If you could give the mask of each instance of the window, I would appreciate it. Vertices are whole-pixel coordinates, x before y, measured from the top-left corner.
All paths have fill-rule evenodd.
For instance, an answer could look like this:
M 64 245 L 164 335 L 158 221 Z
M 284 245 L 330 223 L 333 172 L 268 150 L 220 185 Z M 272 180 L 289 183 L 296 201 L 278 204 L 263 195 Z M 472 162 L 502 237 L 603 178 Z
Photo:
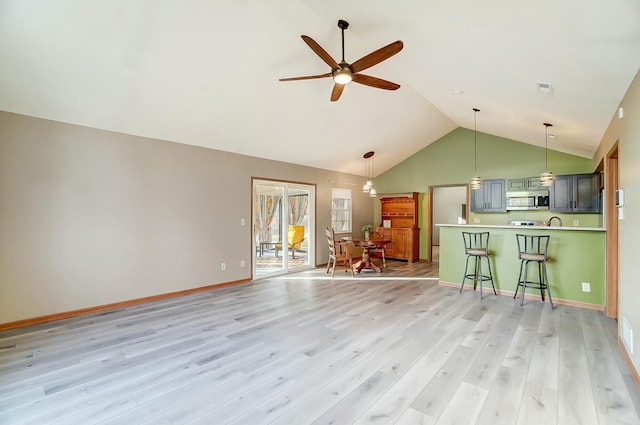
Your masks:
M 332 198 L 331 221 L 332 228 L 337 233 L 352 233 L 352 207 L 351 190 L 348 189 L 332 188 Z

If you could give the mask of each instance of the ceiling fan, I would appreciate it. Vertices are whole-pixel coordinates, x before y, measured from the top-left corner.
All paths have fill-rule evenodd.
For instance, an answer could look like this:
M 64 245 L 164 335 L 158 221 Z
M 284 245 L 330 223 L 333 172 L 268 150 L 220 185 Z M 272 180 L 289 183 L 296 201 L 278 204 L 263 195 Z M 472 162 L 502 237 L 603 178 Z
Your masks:
M 387 59 L 401 51 L 403 47 L 403 42 L 398 40 L 375 51 L 350 64 L 345 61 L 344 56 L 344 30 L 348 29 L 349 23 L 343 20 L 338 20 L 338 26 L 342 32 L 342 59 L 340 63 L 336 62 L 322 47 L 309 36 L 303 35 L 301 37 L 306 44 L 327 64 L 331 67 L 331 72 L 323 74 L 317 75 L 297 77 L 279 79 L 279 81 L 289 81 L 333 77 L 334 83 L 334 87 L 331 96 L 331 101 L 337 101 L 340 97 L 344 89 L 345 85 L 352 81 L 361 84 L 377 88 L 388 90 L 397 90 L 401 85 L 372 76 L 359 73 Z

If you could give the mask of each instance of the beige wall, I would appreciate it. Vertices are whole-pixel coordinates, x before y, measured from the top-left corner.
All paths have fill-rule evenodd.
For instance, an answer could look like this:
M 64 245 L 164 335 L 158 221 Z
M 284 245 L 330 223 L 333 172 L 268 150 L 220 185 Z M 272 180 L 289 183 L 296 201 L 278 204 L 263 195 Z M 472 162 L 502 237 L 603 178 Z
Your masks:
M 618 142 L 620 188 L 625 191 L 624 219 L 619 222 L 620 273 L 619 278 L 619 325 L 625 318 L 633 329 L 635 336 L 633 354 L 629 353 L 637 371 L 640 371 L 640 303 L 640 283 L 638 265 L 638 252 L 640 244 L 640 114 L 640 72 L 635 78 L 621 104 L 624 110 L 624 119 L 618 119 L 617 111 L 603 137 L 602 141 L 594 159 L 594 164 L 598 164 L 615 143 Z
M 330 221 L 331 181 L 357 184 L 337 187 L 359 188 L 361 177 L 179 144 L 103 131 L 8 113 L 0 111 L 0 324 L 8 322 L 213 284 L 251 278 L 251 176 L 317 184 L 317 264 L 327 263 L 324 231 Z M 373 220 L 373 200 L 354 189 L 354 229 Z M 221 271 L 219 263 L 227 262 L 227 271 Z M 240 268 L 240 259 L 247 262 L 247 268 Z M 240 218 L 246 218 L 247 226 L 240 226 Z

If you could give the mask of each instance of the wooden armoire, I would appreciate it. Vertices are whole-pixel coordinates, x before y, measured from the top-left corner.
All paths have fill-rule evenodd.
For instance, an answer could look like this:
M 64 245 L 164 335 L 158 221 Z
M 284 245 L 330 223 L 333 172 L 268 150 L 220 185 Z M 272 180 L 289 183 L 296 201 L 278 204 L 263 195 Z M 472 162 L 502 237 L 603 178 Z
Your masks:
M 419 238 L 418 217 L 418 193 L 414 192 L 406 196 L 402 196 L 384 197 L 380 198 L 381 206 L 381 221 L 380 225 L 383 229 L 384 239 L 393 241 L 387 245 L 385 251 L 385 257 L 390 258 L 405 260 L 411 263 L 419 260 Z

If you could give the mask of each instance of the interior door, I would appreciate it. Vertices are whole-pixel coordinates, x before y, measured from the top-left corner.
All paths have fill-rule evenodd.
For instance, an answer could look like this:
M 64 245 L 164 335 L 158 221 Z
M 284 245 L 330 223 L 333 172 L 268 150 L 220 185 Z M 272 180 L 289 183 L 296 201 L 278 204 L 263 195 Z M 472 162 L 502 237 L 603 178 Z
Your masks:
M 439 243 L 440 228 L 435 224 L 461 224 L 466 223 L 467 217 L 467 185 L 458 185 L 456 186 L 432 186 L 430 189 L 430 204 L 431 212 L 429 216 L 431 233 L 429 251 L 431 254 L 428 258 L 433 262 L 439 262 Z
M 310 268 L 315 264 L 314 240 L 315 236 L 315 186 L 288 182 L 261 180 L 253 180 L 253 250 L 254 254 L 253 269 L 253 278 L 259 278 L 282 274 Z

